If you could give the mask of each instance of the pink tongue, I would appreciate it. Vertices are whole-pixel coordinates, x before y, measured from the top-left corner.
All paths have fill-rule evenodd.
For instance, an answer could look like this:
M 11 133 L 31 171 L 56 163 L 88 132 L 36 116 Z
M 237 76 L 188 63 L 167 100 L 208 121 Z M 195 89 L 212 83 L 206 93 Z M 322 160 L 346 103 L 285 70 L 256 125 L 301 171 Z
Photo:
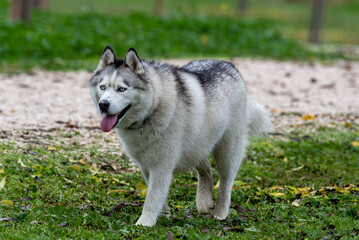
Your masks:
M 114 114 L 116 115 L 106 115 L 101 121 L 101 125 L 100 123 L 101 129 L 105 132 L 109 132 L 114 126 L 117 120 L 118 116 L 118 114 Z

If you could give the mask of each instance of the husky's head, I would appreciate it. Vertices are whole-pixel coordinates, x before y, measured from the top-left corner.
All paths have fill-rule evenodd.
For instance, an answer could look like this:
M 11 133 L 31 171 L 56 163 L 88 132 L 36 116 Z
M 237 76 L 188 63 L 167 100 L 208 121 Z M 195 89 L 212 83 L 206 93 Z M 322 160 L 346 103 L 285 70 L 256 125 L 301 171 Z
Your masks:
M 101 129 L 106 132 L 116 127 L 128 127 L 139 121 L 144 120 L 152 102 L 152 90 L 149 79 L 146 76 L 146 70 L 141 60 L 138 56 L 134 48 L 130 48 L 127 53 L 124 60 L 120 59 L 116 59 L 114 52 L 111 48 L 107 46 L 102 55 L 99 64 L 90 81 L 90 86 L 92 98 L 96 106 L 102 117 L 101 124 Z

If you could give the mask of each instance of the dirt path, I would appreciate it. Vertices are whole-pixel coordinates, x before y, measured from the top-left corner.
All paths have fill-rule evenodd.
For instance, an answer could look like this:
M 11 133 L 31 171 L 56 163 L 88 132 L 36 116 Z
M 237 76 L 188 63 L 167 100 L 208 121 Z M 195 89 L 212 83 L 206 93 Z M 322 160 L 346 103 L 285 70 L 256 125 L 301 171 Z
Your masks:
M 355 116 L 359 116 L 359 62 L 347 63 L 341 62 L 330 65 L 312 64 L 305 64 L 293 62 L 282 62 L 259 60 L 233 59 L 233 63 L 237 66 L 244 78 L 249 92 L 253 99 L 265 105 L 277 116 L 282 112 L 296 112 L 300 114 L 326 114 L 337 115 L 341 113 L 351 113 Z M 89 126 L 99 126 L 99 119 L 89 94 L 88 83 L 91 73 L 83 71 L 73 72 L 41 72 L 34 74 L 9 75 L 5 74 L 0 75 L 0 129 L 4 130 L 30 128 L 49 128 L 67 125 L 70 126 L 75 125 L 80 127 Z M 168 62 L 183 66 L 187 61 L 169 60 Z

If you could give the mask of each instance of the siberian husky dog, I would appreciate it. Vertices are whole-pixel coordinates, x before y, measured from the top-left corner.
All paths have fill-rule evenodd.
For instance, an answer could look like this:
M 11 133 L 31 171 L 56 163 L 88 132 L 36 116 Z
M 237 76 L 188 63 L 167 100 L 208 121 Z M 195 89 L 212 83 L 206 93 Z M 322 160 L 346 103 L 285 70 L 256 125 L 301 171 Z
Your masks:
M 245 152 L 249 136 L 266 133 L 271 130 L 272 126 L 268 113 L 263 106 L 255 102 L 248 96 L 244 82 L 238 70 L 229 62 L 217 60 L 201 60 L 191 61 L 186 66 L 178 67 L 160 62 L 145 61 L 140 59 L 134 48 L 129 49 L 124 59 L 117 59 L 111 47 L 106 47 L 101 57 L 97 68 L 94 72 L 89 84 L 93 101 L 102 118 L 100 125 L 103 131 L 108 132 L 113 129 L 118 136 L 127 155 L 137 163 L 146 181 L 148 189 L 142 213 L 136 225 L 153 226 L 161 212 L 167 210 L 167 197 L 173 173 L 193 168 L 198 174 L 198 185 L 196 203 L 197 209 L 200 214 L 209 214 L 213 206 L 213 181 L 210 163 L 208 159 L 212 153 L 220 181 L 216 203 L 213 210 L 213 217 L 222 220 L 227 218 L 231 197 L 231 189 Z

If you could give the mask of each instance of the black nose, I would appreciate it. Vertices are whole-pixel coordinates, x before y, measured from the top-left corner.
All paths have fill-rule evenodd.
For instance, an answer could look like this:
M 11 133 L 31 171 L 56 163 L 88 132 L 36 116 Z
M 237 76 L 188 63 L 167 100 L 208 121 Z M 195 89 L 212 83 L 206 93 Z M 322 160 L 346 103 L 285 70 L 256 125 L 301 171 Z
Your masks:
M 106 100 L 101 100 L 99 103 L 99 108 L 103 111 L 108 110 L 108 109 L 110 105 L 110 103 Z

